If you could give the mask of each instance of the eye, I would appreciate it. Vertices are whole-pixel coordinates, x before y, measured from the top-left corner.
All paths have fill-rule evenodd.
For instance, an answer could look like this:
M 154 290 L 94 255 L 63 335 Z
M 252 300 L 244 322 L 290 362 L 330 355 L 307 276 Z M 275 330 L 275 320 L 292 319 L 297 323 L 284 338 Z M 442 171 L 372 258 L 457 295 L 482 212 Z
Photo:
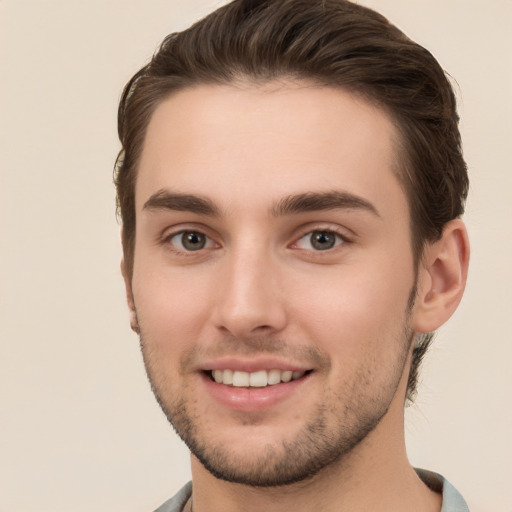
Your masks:
M 169 242 L 177 249 L 181 251 L 188 252 L 198 251 L 206 248 L 210 248 L 215 246 L 214 242 L 208 237 L 205 234 L 198 231 L 191 231 L 182 231 L 173 235 L 169 238 Z
M 342 236 L 333 231 L 325 230 L 316 230 L 307 233 L 296 242 L 295 246 L 300 249 L 320 251 L 325 251 L 340 245 L 345 241 Z

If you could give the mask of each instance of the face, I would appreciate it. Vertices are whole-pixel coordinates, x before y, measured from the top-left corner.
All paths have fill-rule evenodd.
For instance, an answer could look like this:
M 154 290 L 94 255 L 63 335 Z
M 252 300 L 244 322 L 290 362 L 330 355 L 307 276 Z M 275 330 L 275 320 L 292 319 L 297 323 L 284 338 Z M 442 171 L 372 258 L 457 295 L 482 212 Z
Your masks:
M 148 128 L 136 186 L 136 237 L 133 276 L 127 283 L 140 332 L 145 365 L 156 396 L 171 423 L 205 467 L 217 477 L 251 485 L 278 485 L 298 481 L 349 458 L 363 444 L 370 432 L 381 430 L 391 405 L 404 400 L 403 376 L 411 340 L 410 301 L 415 283 L 406 197 L 393 172 L 395 127 L 383 112 L 344 91 L 290 83 L 277 85 L 203 86 L 179 92 L 157 107 Z

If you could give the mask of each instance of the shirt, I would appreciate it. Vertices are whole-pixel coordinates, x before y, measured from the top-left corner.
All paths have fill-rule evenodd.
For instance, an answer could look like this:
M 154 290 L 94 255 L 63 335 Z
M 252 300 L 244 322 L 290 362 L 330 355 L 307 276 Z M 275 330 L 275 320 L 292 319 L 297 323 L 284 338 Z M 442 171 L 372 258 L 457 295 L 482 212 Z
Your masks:
M 418 475 L 428 487 L 436 492 L 441 493 L 443 498 L 441 512 L 469 512 L 469 509 L 464 499 L 460 494 L 445 478 L 438 474 L 421 469 L 415 469 Z M 192 482 L 188 482 L 175 496 L 160 506 L 155 512 L 182 512 L 183 508 L 190 497 L 192 493 Z

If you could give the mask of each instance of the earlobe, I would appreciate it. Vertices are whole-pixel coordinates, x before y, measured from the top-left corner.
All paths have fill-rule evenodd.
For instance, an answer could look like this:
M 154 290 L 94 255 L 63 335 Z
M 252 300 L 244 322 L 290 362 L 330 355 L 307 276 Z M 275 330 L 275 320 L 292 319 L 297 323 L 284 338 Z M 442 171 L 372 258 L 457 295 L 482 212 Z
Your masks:
M 121 261 L 121 271 L 124 280 L 126 293 L 126 298 L 129 309 L 130 317 L 130 324 L 131 328 L 135 333 L 140 334 L 140 330 L 136 311 L 131 282 L 131 276 L 127 270 L 124 258 Z
M 461 220 L 457 219 L 446 224 L 441 239 L 426 246 L 418 272 L 418 287 L 413 316 L 413 329 L 417 332 L 430 332 L 436 330 L 449 319 L 456 309 L 462 297 L 465 287 L 467 277 L 469 258 L 469 243 L 466 229 L 464 224 Z

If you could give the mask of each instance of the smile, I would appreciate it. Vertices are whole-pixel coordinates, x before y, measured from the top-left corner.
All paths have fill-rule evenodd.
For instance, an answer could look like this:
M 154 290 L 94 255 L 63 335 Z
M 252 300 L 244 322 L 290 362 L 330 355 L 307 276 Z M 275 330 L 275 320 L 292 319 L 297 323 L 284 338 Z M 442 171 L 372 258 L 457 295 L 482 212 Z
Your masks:
M 210 370 L 210 377 L 217 383 L 235 387 L 256 387 L 260 388 L 268 386 L 273 386 L 281 383 L 285 383 L 302 378 L 308 372 L 304 371 L 297 371 L 273 369 L 269 370 L 260 370 L 253 372 L 249 372 L 227 369 L 222 370 Z

